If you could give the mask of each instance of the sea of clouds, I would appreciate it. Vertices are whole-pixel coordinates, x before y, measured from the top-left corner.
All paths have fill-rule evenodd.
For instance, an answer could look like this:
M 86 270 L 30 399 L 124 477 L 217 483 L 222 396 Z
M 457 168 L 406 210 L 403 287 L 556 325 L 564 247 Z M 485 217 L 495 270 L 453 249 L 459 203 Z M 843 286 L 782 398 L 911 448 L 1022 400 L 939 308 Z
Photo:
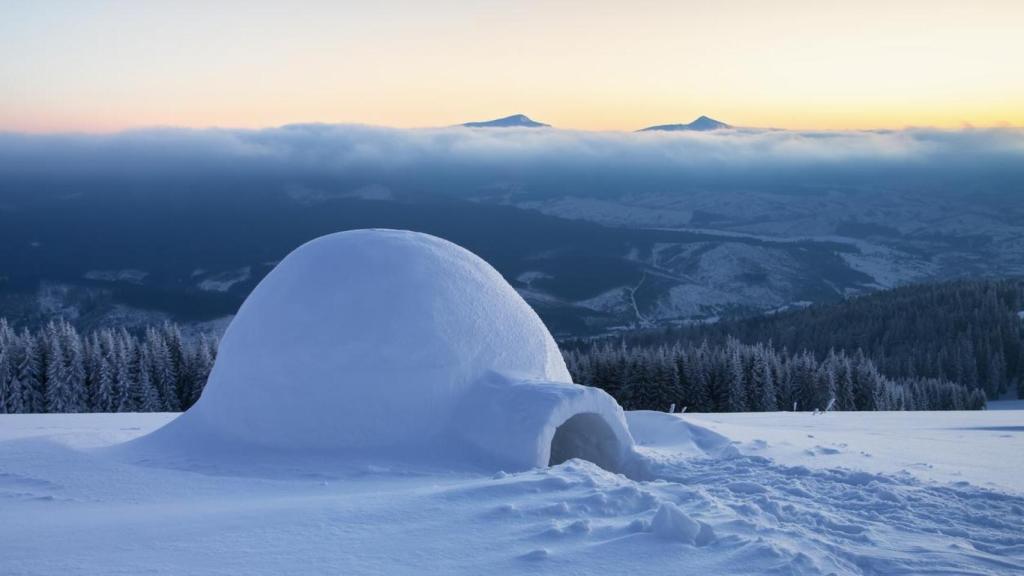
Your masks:
M 449 186 L 456 190 L 496 181 L 518 181 L 544 188 L 664 187 L 689 184 L 742 186 L 807 183 L 923 185 L 943 187 L 990 185 L 1003 188 L 1024 181 L 1024 130 L 1013 128 L 940 130 L 912 129 L 885 131 L 797 131 L 740 129 L 709 132 L 656 133 L 596 132 L 549 129 L 400 129 L 370 126 L 305 124 L 263 129 L 146 129 L 107 134 L 40 134 L 0 133 L 0 181 L 13 177 L 141 176 L 146 177 L 187 176 L 204 174 L 289 177 L 342 177 L 377 182 L 420 182 L 425 187 Z

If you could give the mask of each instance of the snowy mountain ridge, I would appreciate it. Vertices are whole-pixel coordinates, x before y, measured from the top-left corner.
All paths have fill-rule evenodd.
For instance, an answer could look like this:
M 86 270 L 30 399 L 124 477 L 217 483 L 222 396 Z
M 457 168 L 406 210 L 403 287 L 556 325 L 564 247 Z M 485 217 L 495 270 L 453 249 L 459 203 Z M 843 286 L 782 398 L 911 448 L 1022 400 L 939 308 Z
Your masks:
M 550 127 L 550 125 L 535 121 L 523 114 L 513 114 L 513 115 L 486 121 L 469 122 L 461 124 L 462 127 L 481 128 L 499 128 L 518 127 L 537 128 Z
M 650 126 L 639 130 L 639 132 L 658 131 L 666 131 L 670 132 L 677 131 L 710 131 L 733 128 L 729 124 L 716 120 L 707 116 L 702 115 L 693 121 L 685 124 L 681 123 Z

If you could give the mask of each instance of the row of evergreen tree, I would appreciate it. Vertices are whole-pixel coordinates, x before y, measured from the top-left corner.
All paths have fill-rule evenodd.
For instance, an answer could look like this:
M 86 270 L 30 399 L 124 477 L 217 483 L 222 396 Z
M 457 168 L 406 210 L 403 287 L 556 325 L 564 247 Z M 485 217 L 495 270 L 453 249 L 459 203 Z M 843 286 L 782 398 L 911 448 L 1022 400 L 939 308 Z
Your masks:
M 627 345 L 624 341 L 596 343 L 586 347 L 577 342 L 562 348 L 574 381 L 605 389 L 627 409 L 667 410 L 670 405 L 701 412 L 717 412 L 833 409 L 842 410 L 944 410 L 984 408 L 986 397 L 982 389 L 954 383 L 943 378 L 904 376 L 893 379 L 882 374 L 869 356 L 859 350 L 851 355 L 831 350 L 820 357 L 809 351 L 793 354 L 765 343 L 745 344 L 734 338 L 726 338 L 720 344 L 677 340 L 670 344 L 655 342 Z M 0 319 L 0 413 L 183 411 L 192 405 L 201 393 L 216 357 L 217 339 L 204 335 L 185 339 L 178 325 L 167 323 L 135 334 L 123 329 L 101 329 L 82 336 L 69 322 L 54 321 L 39 329 L 15 331 L 4 319 Z
M 85 412 L 129 412 L 178 411 L 186 409 L 198 399 L 215 360 L 217 340 L 204 336 L 192 339 L 183 338 L 179 327 L 173 324 L 151 327 L 138 336 L 123 329 L 101 329 L 82 336 L 69 322 L 53 321 L 33 332 L 27 329 L 15 332 L 5 319 L 0 318 L 0 413 Z
M 629 346 L 607 342 L 592 345 L 589 349 L 573 348 L 562 351 L 574 381 L 602 388 L 618 400 L 625 409 L 667 410 L 674 404 L 679 409 L 701 412 L 721 412 L 799 410 L 960 410 L 985 408 L 985 392 L 935 378 L 902 378 L 894 380 L 882 375 L 871 360 L 859 351 L 851 356 L 843 352 L 829 352 L 821 361 L 808 351 L 792 355 L 764 344 L 747 345 L 728 338 L 722 346 L 710 346 L 708 342 L 651 346 Z
M 628 346 L 648 346 L 673 345 L 677 341 L 697 344 L 707 340 L 712 346 L 721 346 L 731 337 L 748 344 L 771 341 L 778 349 L 809 350 L 819 360 L 826 358 L 832 350 L 861 350 L 883 374 L 895 379 L 929 378 L 954 381 L 970 388 L 981 388 L 991 399 L 1015 387 L 1024 395 L 1024 280 L 973 280 L 913 285 L 878 292 L 834 304 L 817 305 L 804 309 L 743 319 L 660 330 L 639 331 L 623 336 Z

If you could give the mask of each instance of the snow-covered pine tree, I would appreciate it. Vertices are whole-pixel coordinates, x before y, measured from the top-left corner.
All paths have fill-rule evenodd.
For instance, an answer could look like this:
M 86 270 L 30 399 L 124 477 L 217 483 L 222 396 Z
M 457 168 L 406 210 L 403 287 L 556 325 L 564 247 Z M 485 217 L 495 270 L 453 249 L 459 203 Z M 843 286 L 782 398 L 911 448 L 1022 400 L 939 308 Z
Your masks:
M 62 320 L 59 325 L 59 333 L 65 362 L 63 369 L 64 385 L 68 392 L 68 402 L 66 408 L 66 412 L 83 412 L 88 410 L 87 402 L 85 360 L 84 353 L 80 336 L 72 325 Z
M 631 354 L 627 366 L 625 384 L 623 388 L 623 395 L 624 407 L 631 410 L 638 409 L 651 409 L 652 404 L 657 401 L 654 397 L 654 387 L 651 376 L 651 367 L 646 357 L 639 350 L 634 350 Z
M 816 374 L 816 383 L 815 392 L 813 404 L 807 408 L 816 408 L 825 411 L 836 397 L 836 385 L 835 380 L 834 365 L 828 362 L 824 362 L 817 365 Z
M 21 380 L 20 367 L 24 353 L 24 345 L 19 336 L 14 343 L 10 359 L 10 372 L 8 388 L 7 409 L 9 413 L 24 413 L 28 412 L 27 393 L 25 385 Z
M 46 354 L 46 385 L 45 392 L 46 412 L 53 413 L 63 413 L 68 411 L 73 401 L 72 396 L 60 330 L 56 322 L 51 321 L 47 326 L 43 335 Z
M 96 373 L 94 377 L 95 381 L 92 404 L 94 410 L 98 412 L 116 412 L 118 399 L 115 392 L 115 359 L 117 346 L 112 332 L 107 329 L 101 331 L 97 339 L 98 345 L 93 353 L 99 357 L 94 360 Z
M 747 396 L 747 384 L 744 380 L 745 371 L 739 342 L 735 340 L 730 340 L 726 347 L 727 362 L 725 375 L 726 379 L 726 412 L 740 412 L 747 411 L 749 406 Z
M 967 409 L 974 410 L 979 410 L 984 409 L 987 401 L 983 390 L 979 389 L 975 389 L 971 391 L 968 401 L 968 405 Z
M 14 340 L 14 335 L 4 318 L 0 318 L 0 413 L 11 413 L 9 406 L 11 393 L 11 386 L 14 371 L 12 366 L 13 362 L 14 348 L 16 344 Z
M 833 365 L 833 372 L 835 380 L 835 394 L 836 400 L 835 409 L 843 411 L 855 410 L 855 406 L 853 390 L 853 378 L 851 365 L 849 360 L 845 354 L 837 354 L 833 351 L 830 351 L 829 358 L 825 361 Z
M 16 335 L 5 320 L 0 317 L 0 413 L 15 413 L 14 406 L 16 402 L 14 398 L 15 391 L 14 384 L 16 371 L 15 366 L 18 344 Z
M 768 358 L 769 353 L 764 347 L 759 345 L 754 350 L 751 365 L 751 390 L 756 396 L 756 401 L 751 409 L 769 412 L 778 410 L 775 386 Z
M 880 376 L 872 364 L 859 349 L 852 360 L 853 393 L 856 410 L 876 410 L 875 391 Z
M 23 328 L 20 339 L 22 346 L 22 354 L 17 369 L 17 377 L 20 383 L 23 407 L 23 413 L 38 413 L 45 412 L 45 399 L 44 376 L 45 364 L 44 357 L 45 351 L 38 339 L 25 328 Z
M 191 372 L 192 380 L 187 404 L 182 406 L 183 409 L 187 409 L 199 399 L 213 366 L 216 352 L 217 343 L 216 339 L 210 338 L 203 334 L 196 345 L 193 355 Z
M 703 412 L 709 412 L 714 409 L 709 388 L 708 360 L 710 356 L 706 344 L 697 349 L 691 349 L 684 352 L 687 359 L 684 369 L 689 391 L 687 407 L 692 411 Z
M 180 411 L 181 407 L 177 384 L 177 376 L 175 370 L 175 361 L 162 331 L 158 331 L 152 328 L 148 330 L 144 345 L 147 349 L 152 362 L 154 383 L 158 391 L 162 408 L 167 411 L 175 412 Z
M 88 337 L 84 338 L 84 363 L 86 374 L 85 389 L 88 411 L 93 412 L 97 412 L 97 399 L 99 384 L 101 367 L 103 362 L 102 351 L 98 332 L 93 331 Z
M 811 411 L 817 408 L 823 408 L 822 395 L 819 391 L 820 382 L 818 375 L 818 364 L 812 355 L 805 351 L 796 356 L 792 362 L 792 376 L 795 395 L 794 400 L 798 406 L 798 410 L 805 411 Z
M 653 360 L 652 380 L 655 388 L 651 405 L 652 409 L 666 411 L 672 403 L 681 406 L 682 394 L 676 364 L 663 346 L 656 353 Z
M 13 402 L 12 397 L 13 388 L 12 384 L 13 378 L 12 360 L 13 350 L 11 343 L 0 341 L 0 414 L 13 413 L 12 406 Z
M 167 348 L 170 362 L 170 371 L 168 375 L 173 378 L 171 385 L 175 400 L 171 403 L 165 402 L 166 407 L 175 411 L 181 410 L 182 405 L 186 405 L 191 389 L 188 359 L 189 357 L 181 331 L 177 324 L 166 322 L 161 327 L 160 334 Z
M 146 346 L 140 346 L 136 348 L 134 364 L 134 378 L 132 390 L 133 403 L 137 410 L 144 412 L 154 412 L 161 411 L 163 407 L 161 401 L 160 396 L 153 380 L 154 371 L 149 350 Z
M 111 358 L 113 382 L 113 411 L 120 412 L 127 412 L 137 410 L 132 402 L 131 392 L 132 386 L 131 375 L 131 362 L 136 346 L 135 340 L 122 328 L 116 332 Z
M 18 378 L 18 367 L 22 346 L 18 336 L 3 319 L 0 319 L 0 413 L 19 413 L 23 411 L 21 395 L 21 384 Z

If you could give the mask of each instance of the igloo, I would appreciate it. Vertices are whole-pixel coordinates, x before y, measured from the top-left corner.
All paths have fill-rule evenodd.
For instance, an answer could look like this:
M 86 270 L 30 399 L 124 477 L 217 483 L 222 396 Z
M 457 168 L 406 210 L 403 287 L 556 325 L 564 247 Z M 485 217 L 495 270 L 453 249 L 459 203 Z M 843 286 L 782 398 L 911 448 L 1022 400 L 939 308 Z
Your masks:
M 534 311 L 491 265 L 462 247 L 430 235 L 399 230 L 358 230 L 331 234 L 306 243 L 283 259 L 250 294 L 223 336 L 216 362 L 202 397 L 177 424 L 225 440 L 283 450 L 335 454 L 434 455 L 480 467 L 513 471 L 557 463 L 573 457 L 585 458 L 609 470 L 620 471 L 632 453 L 633 442 L 618 404 L 602 390 L 573 383 L 554 340 Z

